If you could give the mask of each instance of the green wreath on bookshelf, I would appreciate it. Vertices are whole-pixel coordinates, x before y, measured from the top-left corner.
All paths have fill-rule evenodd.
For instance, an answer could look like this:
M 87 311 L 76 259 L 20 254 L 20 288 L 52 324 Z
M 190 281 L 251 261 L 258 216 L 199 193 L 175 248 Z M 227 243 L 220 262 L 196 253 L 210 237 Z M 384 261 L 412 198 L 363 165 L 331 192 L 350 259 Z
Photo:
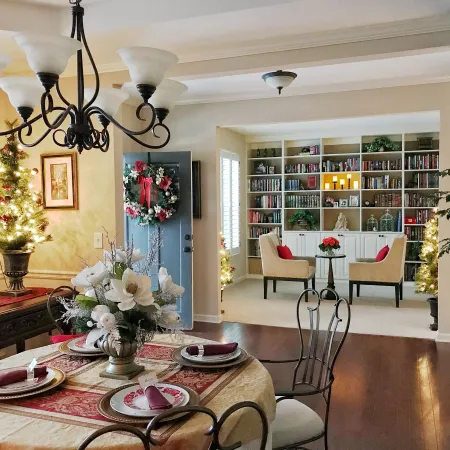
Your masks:
M 142 161 L 136 161 L 134 166 L 126 163 L 123 174 L 124 200 L 124 208 L 126 215 L 136 220 L 141 227 L 149 224 L 153 225 L 169 219 L 176 213 L 179 202 L 179 185 L 174 171 L 157 165 L 149 165 Z
M 377 136 L 371 143 L 366 145 L 366 153 L 372 153 L 388 151 L 400 151 L 400 145 L 392 140 L 387 136 Z

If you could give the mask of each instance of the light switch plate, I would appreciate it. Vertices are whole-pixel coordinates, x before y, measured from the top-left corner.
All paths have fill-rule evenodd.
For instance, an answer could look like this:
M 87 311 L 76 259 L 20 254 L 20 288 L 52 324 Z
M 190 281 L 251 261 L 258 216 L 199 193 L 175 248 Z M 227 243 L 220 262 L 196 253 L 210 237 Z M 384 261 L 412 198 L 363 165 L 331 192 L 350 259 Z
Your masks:
M 94 248 L 98 249 L 102 249 L 103 247 L 103 235 L 101 232 L 98 232 L 94 233 Z

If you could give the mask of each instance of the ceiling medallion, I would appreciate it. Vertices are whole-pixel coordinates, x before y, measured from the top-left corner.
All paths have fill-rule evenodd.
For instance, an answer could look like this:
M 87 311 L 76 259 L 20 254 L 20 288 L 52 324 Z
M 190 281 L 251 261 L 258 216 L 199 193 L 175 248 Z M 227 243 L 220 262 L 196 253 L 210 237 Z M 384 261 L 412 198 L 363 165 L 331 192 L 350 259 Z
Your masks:
M 11 130 L 0 132 L 0 136 L 6 136 L 17 132 L 20 143 L 26 147 L 33 147 L 39 144 L 51 133 L 56 145 L 70 149 L 76 148 L 80 154 L 84 150 L 98 149 L 104 152 L 108 151 L 110 143 L 108 127 L 111 123 L 136 142 L 149 149 L 161 149 L 170 141 L 170 130 L 163 122 L 181 94 L 188 89 L 185 85 L 176 81 L 164 79 L 164 74 L 178 62 L 178 56 L 166 51 L 147 47 L 129 47 L 118 50 L 119 55 L 129 71 L 132 82 L 124 85 L 121 89 L 101 88 L 99 74 L 86 40 L 83 20 L 84 8 L 80 6 L 81 0 L 68 0 L 72 7 L 72 29 L 70 37 L 49 35 L 26 32 L 15 33 L 13 37 L 25 53 L 30 67 L 36 73 L 36 78 L 26 77 L 8 77 L 0 78 L 0 88 L 6 92 L 11 103 L 16 109 L 23 121 L 21 125 Z M 114 119 L 121 105 L 130 97 L 139 98 L 140 103 L 136 110 L 136 117 L 144 122 L 143 111 L 148 110 L 151 116 L 147 125 L 141 130 L 131 131 Z M 59 85 L 59 78 L 66 68 L 70 57 L 77 53 L 77 102 L 71 103 L 64 97 Z M 92 66 L 95 78 L 95 88 L 85 88 L 83 65 L 83 51 L 85 52 Z M 47 128 L 43 135 L 33 142 L 26 142 L 25 138 L 31 136 L 33 124 L 42 120 Z M 162 141 L 153 145 L 143 141 L 148 133 Z M 7 66 L 10 59 L 7 55 L 0 54 L 0 70 Z M 95 129 L 92 118 L 95 114 L 101 125 L 100 130 Z M 53 97 L 55 92 L 63 106 L 55 106 Z M 32 118 L 36 105 L 40 105 L 40 113 Z M 161 129 L 164 137 L 158 136 Z

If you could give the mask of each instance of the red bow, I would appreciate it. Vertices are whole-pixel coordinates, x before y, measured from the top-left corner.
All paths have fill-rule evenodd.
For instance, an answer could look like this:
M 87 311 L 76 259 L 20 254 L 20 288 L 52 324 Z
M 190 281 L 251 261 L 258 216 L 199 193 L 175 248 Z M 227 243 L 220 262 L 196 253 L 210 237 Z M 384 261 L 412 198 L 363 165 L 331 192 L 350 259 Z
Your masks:
M 138 184 L 142 185 L 140 195 L 140 205 L 144 205 L 147 200 L 148 209 L 149 207 L 150 209 L 151 199 L 151 186 L 153 182 L 153 181 L 152 177 L 144 177 L 142 176 L 138 178 Z

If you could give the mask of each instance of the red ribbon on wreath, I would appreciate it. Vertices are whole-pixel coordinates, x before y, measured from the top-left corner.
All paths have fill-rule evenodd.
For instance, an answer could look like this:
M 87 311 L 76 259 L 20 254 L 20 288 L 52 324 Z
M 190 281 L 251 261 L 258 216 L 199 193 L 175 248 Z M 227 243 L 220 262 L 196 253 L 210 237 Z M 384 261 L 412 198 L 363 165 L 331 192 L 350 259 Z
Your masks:
M 137 183 L 141 185 L 140 200 L 140 205 L 144 205 L 146 201 L 149 209 L 150 208 L 151 202 L 151 186 L 153 183 L 153 179 L 152 177 L 148 177 L 140 176 L 138 179 Z

